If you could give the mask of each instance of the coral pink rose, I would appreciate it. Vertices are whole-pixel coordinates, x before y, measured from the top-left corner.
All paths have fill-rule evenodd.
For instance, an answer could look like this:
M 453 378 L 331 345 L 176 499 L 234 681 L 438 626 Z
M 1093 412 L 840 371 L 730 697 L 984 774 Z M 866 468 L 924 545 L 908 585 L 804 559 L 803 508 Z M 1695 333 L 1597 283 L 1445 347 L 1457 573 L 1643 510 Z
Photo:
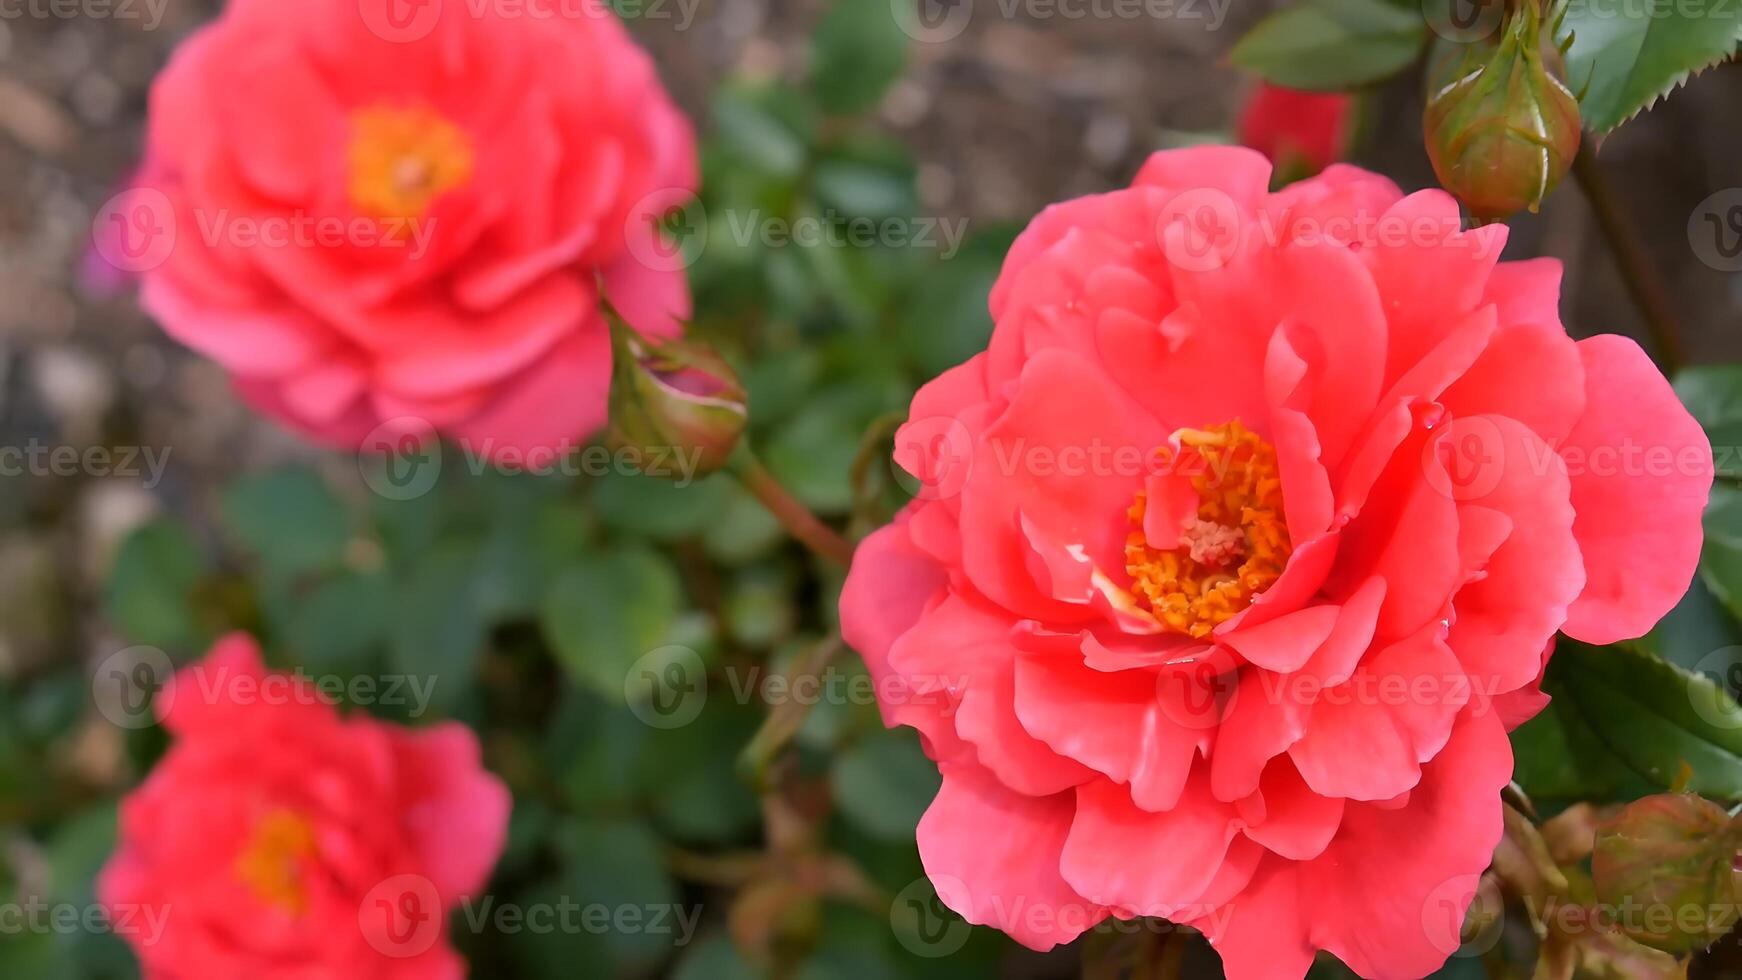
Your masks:
M 1557 630 L 1596 644 L 1644 634 L 1688 586 L 1701 544 L 1700 517 L 1714 472 L 1707 439 L 1638 346 L 1615 335 L 1573 342 L 1557 318 L 1560 268 L 1551 261 L 1497 263 L 1505 227 L 1462 231 L 1456 202 L 1438 190 L 1404 197 L 1390 181 L 1345 165 L 1271 195 L 1269 163 L 1250 149 L 1206 148 L 1154 155 L 1129 189 L 1061 204 L 1042 213 L 1012 247 L 990 301 L 996 325 L 988 350 L 923 387 L 897 440 L 897 459 L 922 482 L 918 501 L 860 546 L 840 604 L 844 631 L 878 681 L 886 722 L 914 726 L 942 772 L 942 788 L 918 827 L 919 853 L 942 899 L 972 922 L 993 925 L 1038 950 L 1071 940 L 1105 916 L 1163 916 L 1199 927 L 1220 950 L 1232 980 L 1297 980 L 1324 949 L 1367 978 L 1421 978 L 1456 951 L 1461 918 L 1503 829 L 1499 792 L 1513 773 L 1507 729 L 1542 707 L 1537 681 Z
M 1346 94 L 1306 92 L 1260 82 L 1249 97 L 1237 117 L 1236 132 L 1240 144 L 1263 152 L 1279 170 L 1302 176 L 1314 174 L 1343 159 L 1352 135 L 1354 116 L 1354 98 Z
M 270 980 L 323 977 L 338 980 L 417 980 L 464 977 L 465 964 L 445 940 L 447 910 L 484 885 L 504 844 L 511 799 L 501 782 L 481 768 L 476 738 L 454 722 L 416 731 L 358 716 L 342 718 L 305 679 L 263 672 L 257 647 L 249 636 L 234 635 L 219 642 L 205 661 L 182 671 L 159 698 L 157 709 L 176 742 L 148 778 L 121 806 L 119 844 L 98 881 L 99 900 L 122 922 L 161 922 L 160 935 L 141 929 L 127 933 L 148 978 L 246 977 Z
M 383 420 L 416 418 L 492 456 L 560 446 L 586 437 L 605 421 L 611 347 L 596 296 L 601 281 L 618 309 L 648 335 L 673 336 L 690 310 L 682 259 L 657 237 L 651 216 L 679 201 L 697 180 L 693 132 L 662 90 L 650 61 L 599 0 L 529 0 L 524 4 L 404 3 L 400 0 L 231 0 L 221 17 L 184 44 L 152 89 L 146 166 L 140 183 L 99 218 L 97 246 L 113 262 L 143 274 L 143 303 L 171 335 L 226 367 L 249 402 L 316 439 L 354 449 Z

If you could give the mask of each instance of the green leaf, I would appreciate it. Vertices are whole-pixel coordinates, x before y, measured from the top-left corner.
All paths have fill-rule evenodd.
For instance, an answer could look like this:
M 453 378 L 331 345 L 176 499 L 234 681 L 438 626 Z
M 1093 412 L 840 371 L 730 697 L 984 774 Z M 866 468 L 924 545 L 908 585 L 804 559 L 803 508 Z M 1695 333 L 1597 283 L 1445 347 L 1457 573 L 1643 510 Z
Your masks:
M 1563 30 L 1572 34 L 1572 45 L 1567 56 L 1569 88 L 1580 97 L 1584 126 L 1604 134 L 1670 93 L 1693 75 L 1734 54 L 1742 27 L 1742 4 L 1724 2 L 1686 3 L 1679 0 L 1640 0 L 1627 4 L 1574 3 L 1569 6 Z
M 905 67 L 910 38 L 904 33 L 889 4 L 883 0 L 837 0 L 818 26 L 813 39 L 813 83 L 818 101 L 826 110 L 841 114 L 860 112 L 875 106 Z
M 1382 0 L 1308 0 L 1287 6 L 1263 20 L 1236 45 L 1229 56 L 1234 64 L 1255 72 L 1272 83 L 1294 88 L 1323 91 L 1342 91 L 1383 79 L 1404 69 L 1418 57 L 1429 31 L 1419 9 L 1389 4 Z
M 765 975 L 745 958 L 728 936 L 712 936 L 691 946 L 679 960 L 671 976 L 673 980 L 761 980 Z
M 804 128 L 793 125 L 792 113 L 782 114 L 776 95 L 762 93 L 760 99 L 754 94 L 726 89 L 715 98 L 712 115 L 716 137 L 734 156 L 756 172 L 777 177 L 793 177 L 800 171 L 808 154 Z
M 953 255 L 941 250 L 930 273 L 921 277 L 901 321 L 901 342 L 923 376 L 932 377 L 984 350 L 993 330 L 988 304 L 989 291 L 998 278 L 1004 258 L 1016 236 L 1016 229 L 1005 228 L 975 233 Z
M 844 816 L 866 833 L 885 840 L 911 840 L 919 819 L 939 789 L 940 779 L 935 766 L 924 754 L 911 731 L 877 731 L 838 757 L 832 771 L 833 792 Z
M 413 700 L 419 692 L 426 692 L 434 706 L 448 711 L 470 691 L 487 634 L 478 593 L 475 551 L 455 543 L 444 544 L 425 557 L 396 590 L 394 605 L 395 612 L 389 650 L 391 665 L 406 677 L 402 688 L 413 711 L 425 706 Z
M 1695 366 L 1684 370 L 1675 377 L 1674 388 L 1684 404 L 1705 430 L 1713 446 L 1718 477 L 1742 480 L 1742 459 L 1737 451 L 1742 445 L 1742 365 Z
M 698 535 L 718 523 L 732 485 L 731 477 L 719 474 L 686 484 L 653 476 L 627 473 L 614 473 L 597 480 L 592 500 L 600 521 L 606 527 L 636 535 L 669 541 Z
M 761 813 L 757 796 L 735 770 L 736 753 L 753 738 L 760 721 L 758 713 L 723 696 L 710 697 L 700 715 L 692 723 L 672 729 L 648 729 L 636 774 L 641 790 L 652 804 L 655 821 L 662 831 L 677 839 L 689 842 L 721 844 L 754 839 Z M 723 684 L 715 694 L 730 693 L 729 686 Z
M 333 565 L 341 558 L 349 533 L 349 521 L 344 506 L 314 471 L 298 467 L 247 478 L 225 489 L 221 512 L 228 529 L 272 571 L 295 574 Z
M 812 179 L 812 187 L 818 201 L 846 216 L 864 219 L 910 216 L 917 207 L 912 174 L 854 161 L 831 161 L 818 165 Z
M 320 669 L 355 666 L 386 637 L 391 609 L 391 598 L 386 576 L 379 573 L 362 573 L 346 571 L 323 583 L 307 594 L 292 600 L 283 628 L 286 643 L 299 664 Z
M 1544 688 L 1554 699 L 1551 709 L 1514 733 L 1519 782 L 1533 795 L 1556 800 L 1583 799 L 1599 802 L 1636 797 L 1641 786 L 1659 790 L 1672 788 L 1684 763 L 1693 771 L 1689 789 L 1719 799 L 1742 798 L 1742 708 L 1710 677 L 1682 669 L 1649 654 L 1623 647 L 1592 647 L 1562 638 L 1550 665 Z
M 161 518 L 136 529 L 120 545 L 106 588 L 106 609 L 126 637 L 133 642 L 174 650 L 191 651 L 203 645 L 205 638 L 193 605 L 194 593 L 202 577 L 204 560 L 188 528 L 176 521 Z
M 1716 597 L 1724 603 L 1735 616 L 1742 617 L 1742 490 L 1725 482 L 1713 485 L 1710 501 L 1703 517 L 1705 540 L 1700 560 L 1700 577 Z
M 677 912 L 691 913 L 695 906 L 680 906 L 678 889 L 664 867 L 661 842 L 642 825 L 624 821 L 578 820 L 565 827 L 559 844 L 565 856 L 565 882 L 573 899 L 587 907 L 603 907 L 614 916 L 613 926 L 603 935 L 617 962 L 624 967 L 644 966 L 659 959 L 685 937 Z M 621 915 L 636 915 L 632 927 L 629 920 L 615 921 Z
M 566 568 L 547 589 L 540 605 L 540 621 L 546 638 L 571 676 L 611 699 L 622 699 L 625 679 L 637 659 L 662 644 L 680 607 L 681 591 L 678 579 L 668 563 L 655 553 L 641 549 L 628 549 L 613 553 L 585 557 Z

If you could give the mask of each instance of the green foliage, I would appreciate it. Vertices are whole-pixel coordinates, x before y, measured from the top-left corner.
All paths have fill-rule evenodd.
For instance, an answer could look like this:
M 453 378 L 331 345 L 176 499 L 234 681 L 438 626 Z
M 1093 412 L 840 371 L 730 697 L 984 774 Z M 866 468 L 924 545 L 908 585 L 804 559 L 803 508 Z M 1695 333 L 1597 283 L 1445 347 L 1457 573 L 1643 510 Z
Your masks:
M 1733 55 L 1742 29 L 1742 5 L 1722 2 L 1681 3 L 1674 0 L 1644 0 L 1638 3 L 1616 4 L 1573 3 L 1568 6 L 1562 34 L 1572 39 L 1567 59 L 1570 88 L 1580 96 L 1582 114 L 1588 129 L 1606 134 L 1673 91 L 1693 75 Z
M 819 104 L 832 113 L 856 113 L 872 108 L 905 66 L 909 42 L 889 4 L 879 0 L 844 0 L 831 7 L 817 29 L 813 42 L 813 83 Z
M 1384 79 L 1404 69 L 1417 58 L 1430 34 L 1420 11 L 1413 7 L 1380 0 L 1305 0 L 1285 6 L 1262 21 L 1233 48 L 1230 60 L 1276 84 L 1301 90 L 1342 91 Z
M 1637 797 L 1642 789 L 1666 790 L 1676 785 L 1684 764 L 1691 769 L 1690 790 L 1721 799 L 1742 799 L 1742 708 L 1710 677 L 1677 667 L 1651 654 L 1623 647 L 1596 648 L 1563 639 L 1551 661 L 1544 688 L 1554 699 L 1550 709 L 1515 733 L 1519 783 L 1534 796 L 1549 800 L 1581 800 L 1602 802 Z

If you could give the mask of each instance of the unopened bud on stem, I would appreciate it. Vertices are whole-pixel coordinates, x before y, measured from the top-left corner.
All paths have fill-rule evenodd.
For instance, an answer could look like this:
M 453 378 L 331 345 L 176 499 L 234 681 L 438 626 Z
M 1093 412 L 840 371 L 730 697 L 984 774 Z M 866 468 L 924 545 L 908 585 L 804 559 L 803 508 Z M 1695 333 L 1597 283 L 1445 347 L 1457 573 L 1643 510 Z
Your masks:
M 1455 46 L 1432 70 L 1424 126 L 1427 149 L 1441 184 L 1463 201 L 1473 215 L 1482 220 L 1498 220 L 1525 208 L 1534 212 L 1569 169 L 1580 144 L 1579 102 L 1565 84 L 1564 59 L 1543 32 L 1543 17 L 1538 0 L 1511 3 L 1499 37 Z
M 708 475 L 724 466 L 735 449 L 747 423 L 747 395 L 735 372 L 717 353 L 695 342 L 650 340 L 634 330 L 607 303 L 602 311 L 612 331 L 613 361 L 607 441 L 616 448 L 651 453 L 680 453 L 696 462 L 690 476 Z

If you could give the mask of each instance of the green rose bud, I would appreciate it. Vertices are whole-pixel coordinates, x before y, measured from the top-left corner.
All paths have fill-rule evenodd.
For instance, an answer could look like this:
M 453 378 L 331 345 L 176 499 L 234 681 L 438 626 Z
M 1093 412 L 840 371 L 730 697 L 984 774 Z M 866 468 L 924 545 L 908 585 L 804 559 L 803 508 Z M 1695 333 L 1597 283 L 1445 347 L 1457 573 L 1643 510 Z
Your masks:
M 603 311 L 612 332 L 613 362 L 607 441 L 616 449 L 645 452 L 649 458 L 674 459 L 682 465 L 648 470 L 659 474 L 691 478 L 706 475 L 723 467 L 734 451 L 747 423 L 747 394 L 733 369 L 716 352 L 693 342 L 651 340 L 640 335 L 607 305 Z
M 1430 88 L 1424 120 L 1427 149 L 1440 183 L 1463 201 L 1473 215 L 1483 221 L 1498 220 L 1525 208 L 1534 212 L 1570 167 L 1580 143 L 1579 103 L 1564 82 L 1565 70 L 1560 50 L 1545 44 L 1538 0 L 1524 0 L 1512 6 L 1498 38 L 1451 46 L 1439 54 L 1429 74 Z
M 1739 896 L 1734 865 L 1742 840 L 1735 822 L 1723 808 L 1691 794 L 1666 794 L 1638 800 L 1598 828 L 1592 866 L 1593 878 L 1606 923 L 1643 945 L 1677 954 L 1703 949 L 1729 932 L 1736 922 Z

